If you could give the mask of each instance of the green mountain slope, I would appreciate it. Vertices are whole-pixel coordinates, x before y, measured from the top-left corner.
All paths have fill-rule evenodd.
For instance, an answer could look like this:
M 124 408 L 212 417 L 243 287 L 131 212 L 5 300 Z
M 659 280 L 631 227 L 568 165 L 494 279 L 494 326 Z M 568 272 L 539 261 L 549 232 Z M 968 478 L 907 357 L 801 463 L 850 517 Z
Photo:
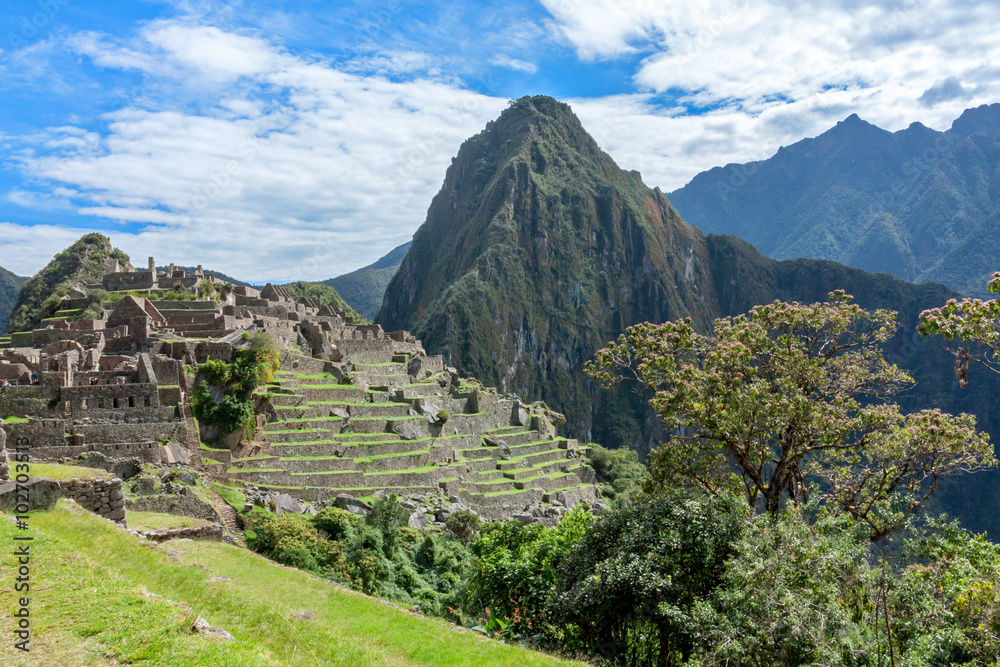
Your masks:
M 21 287 L 29 278 L 18 276 L 0 266 L 0 331 L 2 332 L 17 300 Z
M 372 264 L 352 272 L 324 281 L 323 284 L 331 286 L 356 310 L 368 319 L 372 319 L 381 306 L 386 288 L 398 269 L 412 242 L 408 242 L 397 247 Z
M 281 285 L 290 296 L 296 300 L 306 297 L 315 300 L 321 305 L 333 304 L 338 309 L 353 317 L 357 321 L 362 321 L 366 319 L 360 315 L 341 297 L 335 289 L 324 283 L 304 282 L 303 281 Z
M 853 115 L 822 135 L 781 149 L 770 160 L 716 168 L 696 176 L 689 184 L 668 195 L 687 221 L 706 232 L 732 234 L 747 240 L 764 253 L 775 258 L 809 257 L 830 259 L 872 271 L 885 271 L 910 281 L 938 281 L 966 294 L 983 295 L 987 277 L 1000 268 L 1000 110 L 1000 104 L 967 110 L 947 132 L 937 132 L 917 123 L 894 134 L 880 129 Z
M 886 352 L 916 377 L 918 385 L 900 400 L 908 410 L 929 407 L 976 413 L 983 428 L 1000 434 L 989 398 L 1000 391 L 1000 382 L 982 372 L 973 391 L 960 391 L 953 374 L 953 361 L 940 340 L 924 339 L 915 332 L 919 312 L 958 295 L 940 284 L 914 285 L 884 273 L 870 273 L 821 259 L 776 261 L 732 236 L 708 236 L 685 223 L 658 190 L 647 189 L 636 172 L 624 172 L 592 142 L 568 107 L 548 98 L 523 98 L 463 145 L 387 293 L 377 319 L 387 330 L 410 329 L 432 353 L 440 353 L 461 370 L 531 400 L 541 399 L 568 416 L 567 431 L 574 436 L 646 452 L 662 436 L 658 421 L 626 384 L 614 396 L 595 389 L 582 371 L 583 363 L 627 326 L 644 321 L 658 322 L 689 316 L 704 331 L 715 317 L 743 313 L 752 306 L 776 300 L 820 301 L 835 289 L 847 289 L 863 307 L 888 307 L 900 311 L 901 329 Z M 979 476 L 977 483 L 954 491 L 949 501 L 972 527 L 1000 531 L 1000 519 L 993 510 L 1000 501 L 992 476 Z
M 521 98 L 479 134 L 464 142 L 391 284 L 376 320 L 387 330 L 410 329 L 434 352 L 486 383 L 527 396 L 543 397 L 564 411 L 578 433 L 589 437 L 596 391 L 579 369 L 611 337 L 632 322 L 691 316 L 706 324 L 715 313 L 706 249 L 697 230 L 684 223 L 662 194 L 645 186 L 637 172 L 623 172 L 592 140 L 568 106 L 546 97 Z
M 58 308 L 59 298 L 67 293 L 75 282 L 100 282 L 108 262 L 114 258 L 123 265 L 129 262 L 128 256 L 120 250 L 113 248 L 109 239 L 101 234 L 91 233 L 84 236 L 70 247 L 55 256 L 51 262 L 23 285 L 6 327 L 7 333 L 30 330 L 38 326 L 42 319 L 52 316 Z

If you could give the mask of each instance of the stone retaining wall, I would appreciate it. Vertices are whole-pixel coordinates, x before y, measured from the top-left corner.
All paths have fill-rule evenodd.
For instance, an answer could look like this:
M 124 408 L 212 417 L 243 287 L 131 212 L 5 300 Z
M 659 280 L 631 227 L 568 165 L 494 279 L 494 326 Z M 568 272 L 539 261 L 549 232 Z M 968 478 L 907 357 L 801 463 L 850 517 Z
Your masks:
M 189 528 L 184 528 L 156 531 L 135 531 L 139 534 L 153 541 L 160 542 L 172 539 L 196 539 L 219 542 L 223 542 L 223 527 L 219 524 L 214 523 L 209 525 Z
M 72 479 L 61 484 L 62 497 L 73 499 L 84 508 L 121 525 L 126 526 L 124 492 L 121 479 L 115 478 L 110 480 L 86 480 Z
M 219 523 L 222 519 L 213 507 L 199 498 L 193 491 L 182 494 L 166 494 L 151 496 L 130 498 L 125 501 L 125 507 L 131 511 L 148 512 L 186 516 Z

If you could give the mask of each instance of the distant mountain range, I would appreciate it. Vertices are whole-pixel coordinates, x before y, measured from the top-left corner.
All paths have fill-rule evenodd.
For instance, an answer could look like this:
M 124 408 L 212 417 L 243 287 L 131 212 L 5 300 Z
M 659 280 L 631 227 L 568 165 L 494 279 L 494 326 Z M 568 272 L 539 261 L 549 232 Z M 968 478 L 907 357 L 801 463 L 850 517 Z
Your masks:
M 347 274 L 324 281 L 323 284 L 333 287 L 345 301 L 366 318 L 372 319 L 381 306 L 386 288 L 398 269 L 412 242 L 408 242 L 397 247 L 372 264 Z
M 624 383 L 616 394 L 599 390 L 582 371 L 584 363 L 629 325 L 690 317 L 697 328 L 706 332 L 715 317 L 745 313 L 751 306 L 776 300 L 821 301 L 834 289 L 846 289 L 862 307 L 898 309 L 901 331 L 887 344 L 887 356 L 914 375 L 918 385 L 899 400 L 906 410 L 930 407 L 977 414 L 982 428 L 1000 433 L 992 397 L 1000 388 L 1000 382 L 991 377 L 977 378 L 977 391 L 960 391 L 952 371 L 954 362 L 941 341 L 923 338 L 914 330 L 919 312 L 958 295 L 940 284 L 914 285 L 883 273 L 870 273 L 829 261 L 810 259 L 775 261 L 741 240 L 729 235 L 705 235 L 684 221 L 660 190 L 647 187 L 637 172 L 624 172 L 597 146 L 568 106 L 545 96 L 519 99 L 482 132 L 463 143 L 387 291 L 376 319 L 386 330 L 408 329 L 459 370 L 529 400 L 541 399 L 567 416 L 566 430 L 575 437 L 646 452 L 665 435 L 642 397 Z M 1000 517 L 990 509 L 1000 503 L 1000 488 L 991 476 L 978 475 L 976 483 L 953 488 L 943 497 L 968 525 L 1000 532 Z
M 8 319 L 15 306 L 21 286 L 29 279 L 25 277 L 18 276 L 0 266 L 0 333 L 4 330 Z
M 982 296 L 987 279 L 1000 265 L 1000 103 L 966 110 L 946 132 L 938 132 L 916 123 L 898 132 L 887 132 L 853 115 L 821 135 L 782 148 L 768 160 L 715 168 L 697 175 L 689 184 L 667 196 L 687 221 L 707 233 L 733 234 L 752 243 L 759 251 L 778 259 L 802 257 L 830 259 L 871 271 L 885 271 L 912 282 L 938 281 L 965 294 Z

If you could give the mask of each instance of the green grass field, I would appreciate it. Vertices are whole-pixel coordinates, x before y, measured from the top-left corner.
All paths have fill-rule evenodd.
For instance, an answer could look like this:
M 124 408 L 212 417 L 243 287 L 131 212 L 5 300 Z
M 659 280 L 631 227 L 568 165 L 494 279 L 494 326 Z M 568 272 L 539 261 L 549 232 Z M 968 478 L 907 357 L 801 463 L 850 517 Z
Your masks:
M 65 500 L 55 510 L 32 513 L 29 520 L 32 544 L 30 607 L 32 622 L 31 654 L 23 654 L 13 648 L 12 617 L 16 597 L 11 576 L 0 582 L 0 664 L 37 667 L 136 665 L 239 667 L 346 665 L 362 667 L 381 665 L 511 667 L 577 664 L 458 630 L 443 621 L 418 617 L 290 568 L 282 568 L 246 550 L 218 543 L 174 540 L 158 546 L 140 543 L 135 537 Z M 222 642 L 189 631 L 196 615 L 233 634 L 236 641 Z M 0 540 L 12 545 L 16 528 L 5 516 L 0 516 Z M 0 572 L 13 573 L 12 548 L 0 550 Z M 316 615 L 314 620 L 301 620 L 293 614 L 308 611 Z M 228 581 L 208 583 L 209 577 L 228 576 Z

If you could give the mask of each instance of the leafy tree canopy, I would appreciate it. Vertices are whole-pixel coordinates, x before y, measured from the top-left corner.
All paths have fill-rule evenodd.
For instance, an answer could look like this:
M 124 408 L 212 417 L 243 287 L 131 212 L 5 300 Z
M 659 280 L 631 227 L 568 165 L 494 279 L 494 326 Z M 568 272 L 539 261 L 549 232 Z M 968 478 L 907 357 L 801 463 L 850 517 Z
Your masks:
M 934 493 L 941 477 L 997 464 L 987 435 L 976 431 L 975 417 L 965 414 L 954 416 L 933 409 L 904 415 L 890 399 L 914 381 L 903 371 L 885 360 L 880 345 L 896 332 L 896 312 L 884 310 L 867 311 L 852 303 L 851 297 L 840 291 L 829 294 L 831 301 L 807 305 L 781 302 L 755 307 L 746 315 L 717 319 L 711 337 L 697 333 L 689 320 L 632 326 L 588 365 L 590 375 L 609 388 L 619 383 L 625 370 L 653 393 L 651 404 L 667 425 L 672 437 L 650 455 L 651 489 L 681 485 L 699 487 L 711 493 L 740 491 L 751 505 L 776 514 L 786 499 L 801 507 L 813 493 L 821 493 L 827 511 L 847 514 L 868 526 L 873 542 L 898 529 Z

